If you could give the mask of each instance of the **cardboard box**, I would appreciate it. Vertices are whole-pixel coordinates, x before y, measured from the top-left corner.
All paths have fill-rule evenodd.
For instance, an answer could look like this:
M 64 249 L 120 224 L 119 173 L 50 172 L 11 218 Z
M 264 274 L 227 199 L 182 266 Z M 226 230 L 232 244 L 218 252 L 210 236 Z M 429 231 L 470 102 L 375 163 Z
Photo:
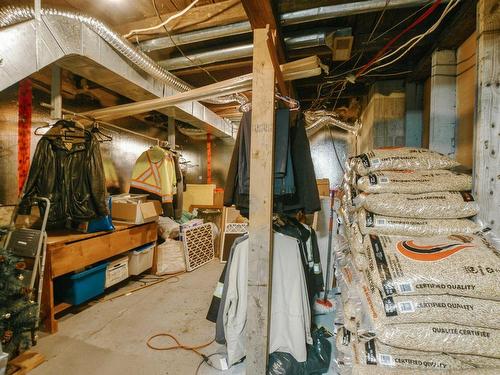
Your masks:
M 140 224 L 157 221 L 162 212 L 162 207 L 160 201 L 147 200 L 147 195 L 126 194 L 123 194 L 112 197 L 112 218 L 117 221 L 134 224 Z
M 322 196 L 329 196 L 330 194 L 330 184 L 329 179 L 317 179 L 317 183 L 319 195 Z

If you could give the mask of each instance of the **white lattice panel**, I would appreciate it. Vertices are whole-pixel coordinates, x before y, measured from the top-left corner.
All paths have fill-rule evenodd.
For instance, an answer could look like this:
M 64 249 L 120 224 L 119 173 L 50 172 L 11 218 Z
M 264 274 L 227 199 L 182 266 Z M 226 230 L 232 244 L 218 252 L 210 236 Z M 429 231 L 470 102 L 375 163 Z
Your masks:
M 225 229 L 225 233 L 240 233 L 244 234 L 248 232 L 248 223 L 227 223 Z
M 210 223 L 208 223 L 192 228 L 188 229 L 184 232 L 183 237 L 187 271 L 191 271 L 201 266 L 214 259 L 214 245 L 212 227 Z

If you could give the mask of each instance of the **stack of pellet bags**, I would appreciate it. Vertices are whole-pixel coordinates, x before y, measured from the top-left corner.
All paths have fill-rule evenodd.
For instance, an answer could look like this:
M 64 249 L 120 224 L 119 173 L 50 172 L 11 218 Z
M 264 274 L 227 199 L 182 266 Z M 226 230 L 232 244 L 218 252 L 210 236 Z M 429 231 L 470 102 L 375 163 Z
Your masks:
M 350 159 L 344 179 L 342 204 L 338 214 L 343 220 L 344 245 L 336 247 L 336 274 L 340 291 L 338 316 L 341 327 L 337 332 L 337 369 L 340 374 L 500 374 L 500 258 L 496 248 L 494 235 L 473 220 L 479 209 L 470 192 L 472 181 L 470 176 L 452 171 L 459 164 L 444 155 L 424 149 L 405 148 L 375 150 Z

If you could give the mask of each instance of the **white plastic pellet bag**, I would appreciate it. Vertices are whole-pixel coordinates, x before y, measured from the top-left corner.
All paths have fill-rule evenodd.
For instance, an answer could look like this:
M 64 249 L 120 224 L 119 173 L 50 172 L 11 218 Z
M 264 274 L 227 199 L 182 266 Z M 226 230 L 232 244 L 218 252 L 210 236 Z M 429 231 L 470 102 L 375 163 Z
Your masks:
M 384 296 L 403 295 L 448 294 L 500 301 L 500 259 L 498 251 L 482 236 L 470 235 L 455 235 L 444 237 L 410 237 L 382 236 L 370 235 L 364 241 L 368 272 L 366 276 L 369 283 L 384 293 Z
M 360 205 L 368 211 L 381 215 L 399 217 L 437 219 L 464 218 L 473 216 L 477 214 L 479 210 L 478 204 L 474 200 L 473 196 L 468 192 L 431 192 L 433 193 L 411 194 L 383 193 L 379 194 L 374 194 L 362 193 L 356 198 L 359 206 Z
M 442 191 L 466 191 L 472 189 L 472 176 L 447 170 L 439 170 L 433 171 L 423 170 L 409 171 L 385 171 L 375 172 L 358 178 L 356 185 L 359 190 L 371 193 L 405 193 L 412 194 Z
M 445 236 L 455 234 L 472 234 L 480 230 L 480 226 L 471 220 L 466 218 L 456 219 L 429 219 L 407 218 L 380 215 L 369 212 L 361 208 L 357 213 L 358 223 L 360 230 L 363 235 L 371 234 L 392 235 L 424 236 L 428 237 L 433 236 Z
M 353 169 L 358 175 L 365 175 L 372 172 L 384 170 L 433 170 L 450 169 L 459 165 L 459 163 L 445 155 L 427 149 L 415 148 L 397 147 L 395 148 L 376 149 L 367 153 L 356 156 L 352 159 Z

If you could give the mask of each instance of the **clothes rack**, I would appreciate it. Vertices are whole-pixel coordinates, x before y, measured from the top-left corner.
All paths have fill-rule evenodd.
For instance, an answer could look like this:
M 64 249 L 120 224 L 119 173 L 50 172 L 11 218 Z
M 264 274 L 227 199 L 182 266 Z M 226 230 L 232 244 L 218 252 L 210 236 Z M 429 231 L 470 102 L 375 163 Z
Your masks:
M 88 116 L 64 109 L 61 110 L 63 114 L 91 121 L 95 124 L 98 124 L 107 127 L 109 127 L 135 135 L 147 139 L 154 141 L 158 145 L 160 145 L 161 140 L 157 138 L 148 136 L 119 126 L 107 122 L 101 121 L 96 121 Z M 46 108 L 53 108 L 50 104 L 41 102 L 40 105 Z

